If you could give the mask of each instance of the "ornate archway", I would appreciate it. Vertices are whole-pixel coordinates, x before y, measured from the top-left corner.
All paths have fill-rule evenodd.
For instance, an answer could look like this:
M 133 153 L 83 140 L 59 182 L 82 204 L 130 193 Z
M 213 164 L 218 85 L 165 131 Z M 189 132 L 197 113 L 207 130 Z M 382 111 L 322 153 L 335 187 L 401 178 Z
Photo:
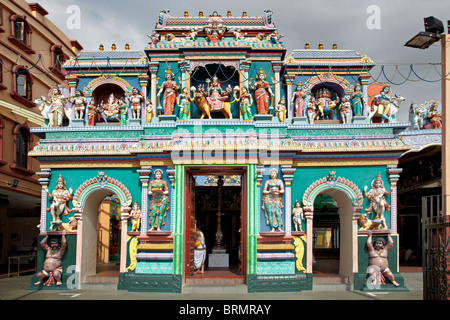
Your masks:
M 120 235 L 120 272 L 126 272 L 127 248 L 127 234 L 129 213 L 131 209 L 132 196 L 124 184 L 114 178 L 108 177 L 102 170 L 98 175 L 87 180 L 79 186 L 75 193 L 72 201 L 78 222 L 77 241 L 76 269 L 79 274 L 79 283 L 82 284 L 90 276 L 96 274 L 96 254 L 97 246 L 91 245 L 97 241 L 97 221 L 98 207 L 101 201 L 107 196 L 113 193 L 119 198 L 121 209 L 120 222 L 122 231 Z
M 357 186 L 351 181 L 342 177 L 336 177 L 336 172 L 330 171 L 328 175 L 313 182 L 305 191 L 302 200 L 304 208 L 306 223 L 307 253 L 307 273 L 312 273 L 313 265 L 313 232 L 314 202 L 318 194 L 327 194 L 336 199 L 339 204 L 340 209 L 341 231 L 340 233 L 343 238 L 341 242 L 345 244 L 345 248 L 340 251 L 340 259 L 339 266 L 340 274 L 348 276 L 350 281 L 352 275 L 358 271 L 357 246 L 357 231 L 358 229 L 357 220 L 362 209 L 363 195 Z

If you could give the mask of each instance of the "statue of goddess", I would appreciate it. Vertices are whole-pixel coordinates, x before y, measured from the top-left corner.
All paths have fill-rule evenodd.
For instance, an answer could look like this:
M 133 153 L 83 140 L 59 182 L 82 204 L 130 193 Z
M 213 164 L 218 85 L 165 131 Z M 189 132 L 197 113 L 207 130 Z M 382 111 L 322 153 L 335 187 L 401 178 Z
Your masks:
M 169 209 L 169 198 L 168 196 L 169 192 L 167 183 L 162 178 L 163 174 L 162 170 L 158 169 L 154 173 L 155 179 L 149 183 L 148 193 L 151 198 L 149 207 L 150 213 L 150 222 L 149 222 L 152 231 L 155 230 L 160 231 L 160 228 L 165 224 L 164 220 Z
M 266 220 L 266 224 L 270 226 L 272 233 L 276 229 L 280 232 L 283 224 L 282 217 L 282 211 L 283 207 L 282 202 L 282 195 L 284 192 L 284 186 L 283 181 L 277 178 L 278 174 L 278 169 L 272 168 L 269 172 L 270 178 L 265 184 L 263 190 L 263 198 L 262 200 L 263 204 L 262 208 L 264 209 L 265 213 Z
M 353 116 L 361 116 L 363 113 L 363 108 L 365 103 L 363 94 L 361 91 L 361 86 L 358 82 L 354 87 L 354 90 L 350 98 L 350 102 L 353 114 Z
M 255 98 L 257 109 L 257 114 L 268 114 L 269 106 L 269 97 L 273 95 L 270 84 L 265 80 L 266 75 L 261 67 L 257 75 L 257 81 L 250 85 L 251 90 L 255 90 Z M 251 82 L 254 79 L 250 79 Z
M 160 90 L 157 94 L 159 97 L 164 90 L 163 105 L 164 115 L 172 115 L 174 110 L 174 106 L 177 98 L 177 93 L 179 89 L 179 85 L 173 80 L 174 76 L 170 68 L 166 72 L 165 80 L 162 86 L 159 87 Z
M 235 87 L 233 94 L 234 95 L 234 99 L 240 103 L 240 108 L 242 116 L 244 121 L 251 121 L 253 117 L 251 110 L 251 106 L 253 103 L 253 99 L 248 90 L 247 87 L 243 86 L 240 92 L 240 97 L 238 98 L 236 93 L 239 91 L 239 87 Z
M 190 115 L 190 104 L 192 99 L 191 98 L 189 94 L 189 89 L 185 86 L 182 90 L 181 94 L 177 97 L 177 104 L 179 107 L 179 120 L 184 121 L 189 119 Z
M 292 101 L 294 102 L 295 108 L 295 116 L 298 117 L 303 117 L 304 108 L 305 104 L 306 93 L 303 91 L 301 82 L 300 81 L 297 85 L 295 93 L 294 93 Z

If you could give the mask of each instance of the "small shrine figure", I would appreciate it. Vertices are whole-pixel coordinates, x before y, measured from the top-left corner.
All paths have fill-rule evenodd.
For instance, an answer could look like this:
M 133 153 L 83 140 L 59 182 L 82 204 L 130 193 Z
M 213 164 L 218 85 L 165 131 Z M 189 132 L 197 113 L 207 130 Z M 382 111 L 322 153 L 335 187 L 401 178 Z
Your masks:
M 257 110 L 257 114 L 268 114 L 269 108 L 269 97 L 274 95 L 269 84 L 265 79 L 266 75 L 261 67 L 257 75 L 257 81 L 250 85 L 250 89 L 255 91 L 255 98 Z M 251 78 L 250 81 L 254 81 Z
M 343 97 L 339 108 L 340 116 L 341 114 L 341 119 L 343 124 L 349 124 L 350 122 L 351 117 L 350 114 L 350 103 L 346 97 Z
M 375 95 L 372 105 L 376 106 L 377 110 L 378 115 L 385 115 L 389 109 L 388 106 L 392 99 L 391 97 L 390 86 L 389 84 L 384 84 L 381 91 L 378 95 Z
M 100 115 L 105 122 L 112 121 L 119 121 L 119 115 L 120 117 L 119 111 L 122 104 L 120 100 L 111 93 L 108 98 L 106 102 L 102 101 L 99 106 L 98 111 Z
M 158 169 L 154 173 L 155 179 L 149 183 L 148 193 L 151 198 L 149 207 L 150 213 L 150 221 L 151 231 L 160 231 L 162 226 L 166 223 L 164 221 L 169 207 L 169 196 L 168 198 L 169 191 L 167 183 L 162 179 L 163 175 L 162 170 Z
M 417 105 L 415 101 L 413 101 L 410 108 L 412 119 L 413 129 L 422 129 L 422 128 L 424 124 L 424 117 L 425 109 L 423 105 Z
M 141 222 L 141 211 L 139 207 L 139 205 L 135 199 L 132 209 L 130 213 L 132 226 L 132 231 L 139 231 Z
M 292 211 L 293 220 L 295 231 L 302 231 L 302 220 L 304 219 L 304 215 L 303 210 L 301 207 L 301 205 L 300 201 L 296 201 L 295 204 L 295 205 Z
M 389 268 L 388 261 L 388 251 L 395 245 L 389 231 L 388 236 L 388 243 L 386 244 L 384 238 L 380 237 L 375 238 L 375 242 L 372 242 L 372 231 L 368 230 L 367 246 L 369 253 L 369 277 L 372 282 L 371 284 L 373 285 L 385 283 L 384 279 L 386 278 L 396 287 L 400 286 L 395 280 L 395 278 L 392 272 Z
M 328 87 L 324 87 L 318 89 L 315 93 L 316 102 L 317 110 L 316 115 L 316 119 L 323 119 L 328 120 L 326 119 L 332 120 L 334 117 L 334 109 L 339 101 L 339 97 L 336 97 L 333 101 L 332 97 L 333 93 Z
M 438 103 L 434 101 L 431 101 L 431 105 L 429 111 L 428 111 L 426 116 L 430 121 L 430 122 L 433 126 L 434 129 L 442 129 L 442 116 L 440 112 L 438 110 Z
M 154 107 L 150 99 L 147 99 L 146 102 L 146 122 L 149 123 L 150 123 L 153 117 L 153 113 Z
M 90 103 L 87 108 L 87 113 L 88 125 L 90 126 L 94 126 L 95 124 L 96 119 L 97 115 L 97 107 L 94 103 L 94 102 L 93 98 L 90 102 Z
M 81 90 L 76 90 L 74 96 L 69 99 L 70 103 L 72 103 L 74 107 L 74 118 L 77 119 L 83 119 L 85 110 L 87 105 L 87 101 L 83 94 Z
M 241 114 L 244 121 L 251 121 L 253 117 L 251 110 L 251 106 L 253 103 L 253 99 L 251 95 L 248 90 L 248 88 L 244 86 L 241 90 L 240 93 L 240 97 L 237 97 L 237 92 L 239 91 L 239 87 L 238 86 L 234 88 L 233 96 L 234 94 L 234 99 L 239 102 Z
M 354 91 L 350 97 L 350 102 L 352 110 L 353 116 L 362 116 L 365 103 L 364 96 L 362 92 L 361 91 L 361 86 L 358 82 L 354 87 Z
M 52 224 L 51 229 L 55 226 L 62 224 L 61 216 L 62 214 L 67 215 L 70 210 L 68 208 L 68 201 L 73 199 L 72 188 L 66 189 L 66 182 L 63 178 L 61 174 L 60 174 L 57 180 L 55 189 L 50 194 L 46 186 L 44 186 L 48 196 L 52 198 L 52 202 L 49 209 L 50 213 L 52 217 Z
M 283 207 L 282 202 L 282 195 L 284 192 L 284 186 L 283 181 L 277 178 L 278 174 L 278 170 L 274 168 L 269 171 L 270 178 L 265 184 L 263 190 L 263 200 L 262 198 L 263 205 L 262 207 L 265 212 L 266 224 L 270 226 L 272 233 L 277 229 L 278 231 L 282 231 L 281 226 L 282 228 L 283 223 L 282 218 L 282 211 Z
M 57 85 L 55 85 L 51 94 L 45 102 L 50 105 L 50 109 L 48 114 L 49 122 L 49 127 L 60 127 L 63 125 L 63 121 L 65 114 L 65 109 L 63 104 L 67 102 L 67 98 L 62 95 L 61 91 Z
M 302 88 L 302 84 L 300 81 L 297 85 L 296 90 L 293 96 L 292 102 L 294 103 L 295 116 L 298 117 L 303 117 L 304 110 L 305 104 L 306 93 L 305 92 Z
M 195 233 L 194 254 L 194 273 L 203 274 L 204 272 L 204 266 L 206 258 L 206 252 L 207 254 L 206 247 L 205 238 L 203 233 L 198 227 L 196 221 L 195 224 Z
M 49 286 L 56 283 L 57 287 L 58 286 L 62 285 L 62 264 L 63 258 L 67 245 L 65 236 L 67 231 L 63 231 L 61 242 L 56 238 L 52 238 L 49 245 L 47 244 L 48 238 L 47 234 L 41 242 L 41 246 L 46 252 L 46 258 L 43 266 L 43 270 L 37 273 L 37 277 L 38 281 L 34 284 L 36 285 L 43 284 L 44 280 L 47 279 L 44 285 Z
M 163 109 L 164 115 L 172 115 L 174 110 L 174 106 L 176 102 L 177 94 L 179 89 L 179 85 L 173 80 L 174 76 L 170 68 L 166 71 L 165 80 L 163 85 L 159 87 L 159 91 L 157 95 L 159 97 L 164 90 L 163 101 Z
M 385 195 L 389 195 L 392 191 L 388 191 L 384 188 L 384 184 L 381 178 L 381 174 L 378 174 L 376 179 L 373 180 L 371 184 L 372 189 L 369 191 L 367 191 L 368 187 L 366 185 L 364 188 L 364 197 L 368 198 L 370 202 L 369 208 L 364 210 L 368 213 L 374 211 L 376 215 L 373 221 L 375 223 L 380 223 L 380 228 L 387 229 L 385 221 L 384 213 L 390 210 L 390 206 L 387 202 Z
M 285 99 L 286 98 L 282 97 L 277 105 L 275 109 L 275 116 L 278 117 L 280 122 L 285 122 L 286 116 L 286 112 Z
M 209 84 L 208 91 L 206 99 L 210 107 L 211 111 L 223 109 L 224 107 L 224 103 L 228 100 L 228 96 L 231 92 L 231 87 L 227 87 L 227 89 L 223 90 L 217 77 L 218 76 L 213 76 L 213 78 L 209 81 L 208 82 Z
M 177 104 L 179 107 L 179 120 L 184 121 L 189 119 L 190 117 L 190 104 L 192 99 L 191 98 L 189 93 L 189 89 L 185 86 L 182 90 L 182 91 L 178 97 L 177 98 Z
M 145 99 L 142 93 L 141 94 L 137 88 L 133 88 L 131 93 L 132 94 L 127 97 L 130 104 L 131 114 L 132 118 L 135 119 L 140 119 L 141 117 L 141 110 Z
M 310 124 L 314 124 L 314 120 L 316 119 L 316 110 L 315 99 L 312 95 L 307 105 L 307 109 L 306 113 L 308 120 Z
M 119 106 L 120 119 L 121 125 L 126 125 L 127 118 L 128 112 L 128 107 L 126 103 L 122 100 L 119 100 L 119 102 L 120 108 Z

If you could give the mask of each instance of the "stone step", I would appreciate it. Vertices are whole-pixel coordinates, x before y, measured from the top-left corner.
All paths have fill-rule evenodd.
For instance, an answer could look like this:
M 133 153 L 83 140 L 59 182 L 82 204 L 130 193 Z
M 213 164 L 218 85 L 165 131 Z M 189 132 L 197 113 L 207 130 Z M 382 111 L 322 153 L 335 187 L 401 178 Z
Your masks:
M 187 285 L 183 286 L 182 292 L 185 294 L 240 294 L 247 293 L 248 290 L 246 285 L 240 284 L 242 285 L 207 285 L 209 286 L 203 285 Z
M 353 284 L 347 283 L 313 283 L 313 291 L 352 291 L 353 289 Z
M 87 290 L 108 290 L 117 291 L 117 283 L 81 283 L 80 285 L 80 289 Z

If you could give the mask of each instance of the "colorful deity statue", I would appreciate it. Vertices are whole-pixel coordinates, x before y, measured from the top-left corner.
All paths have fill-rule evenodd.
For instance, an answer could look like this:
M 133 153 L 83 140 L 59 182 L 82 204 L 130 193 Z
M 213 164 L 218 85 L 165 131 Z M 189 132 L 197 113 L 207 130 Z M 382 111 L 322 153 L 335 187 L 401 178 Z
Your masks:
M 240 94 L 238 98 L 237 95 L 238 90 L 239 92 L 239 87 L 235 87 L 234 89 L 233 96 L 234 94 L 234 99 L 239 102 L 241 114 L 244 121 L 248 121 L 252 120 L 253 116 L 251 110 L 251 106 L 253 103 L 253 99 L 251 95 L 248 90 L 248 88 L 244 86 L 240 91 Z
M 162 226 L 166 223 L 164 221 L 169 207 L 169 196 L 168 198 L 169 191 L 167 183 L 162 179 L 163 175 L 162 170 L 158 169 L 154 173 L 155 179 L 149 183 L 148 193 L 151 198 L 149 207 L 150 213 L 150 222 L 149 222 L 152 231 L 160 231 Z
M 154 107 L 150 99 L 147 99 L 146 102 L 146 122 L 149 123 L 150 123 L 153 117 L 153 113 Z
M 303 90 L 301 81 L 297 85 L 296 90 L 293 96 L 292 102 L 294 103 L 295 116 L 298 117 L 303 117 L 304 110 L 305 104 L 306 92 Z
M 339 110 L 341 117 L 342 123 L 346 124 L 350 123 L 351 116 L 350 115 L 350 103 L 346 97 L 343 97 L 340 105 Z
M 310 124 L 313 124 L 315 119 L 316 119 L 316 107 L 315 98 L 312 96 L 311 96 L 309 101 L 307 104 L 307 109 L 306 113 L 308 120 Z
M 377 107 L 377 113 L 380 115 L 384 115 L 388 110 L 388 108 L 387 108 L 389 104 L 392 100 L 390 88 L 390 84 L 384 84 L 382 88 L 380 93 L 376 95 L 375 95 L 374 99 L 372 103 Z
M 224 108 L 224 103 L 228 100 L 228 96 L 231 92 L 231 88 L 230 86 L 225 90 L 223 90 L 217 76 L 213 76 L 211 80 L 207 81 L 209 85 L 206 99 L 210 108 L 211 111 L 218 110 L 220 110 Z
M 413 128 L 416 129 L 422 129 L 422 128 L 424 124 L 424 117 L 426 110 L 423 103 L 422 105 L 416 105 L 418 104 L 414 101 L 413 101 L 410 108 L 412 119 Z
M 62 285 L 62 278 L 63 258 L 67 245 L 65 235 L 67 231 L 63 231 L 61 242 L 56 238 L 54 238 L 50 241 L 50 245 L 47 244 L 48 238 L 47 234 L 41 242 L 41 246 L 46 252 L 46 258 L 43 266 L 43 270 L 37 273 L 37 277 L 38 281 L 34 284 L 36 285 L 43 284 L 49 286 L 56 283 L 57 287 L 58 286 Z M 43 283 L 46 278 L 48 280 L 44 283 Z
M 250 85 L 251 90 L 255 90 L 255 98 L 257 110 L 257 114 L 268 114 L 269 106 L 269 98 L 273 95 L 270 84 L 265 80 L 266 75 L 261 67 L 257 75 L 257 80 Z M 249 80 L 252 81 L 252 79 Z
M 434 129 L 442 129 L 442 116 L 440 112 L 438 110 L 438 103 L 435 101 L 431 101 L 431 106 L 430 104 L 429 110 L 426 115 L 426 118 L 428 118 Z
M 189 119 L 190 117 L 190 104 L 192 100 L 189 93 L 189 89 L 185 86 L 182 90 L 181 94 L 177 97 L 177 104 L 179 107 L 179 120 L 184 121 Z
M 174 81 L 174 76 L 170 68 L 166 72 L 165 80 L 162 86 L 159 86 L 159 90 L 156 96 L 160 96 L 164 90 L 163 101 L 163 109 L 164 115 L 172 115 L 173 113 L 176 100 L 180 86 Z
M 384 214 L 385 212 L 390 210 L 390 206 L 387 202 L 385 195 L 389 195 L 392 191 L 387 191 L 384 186 L 384 184 L 380 174 L 378 174 L 376 179 L 373 180 L 371 184 L 371 190 L 367 191 L 368 187 L 366 185 L 364 188 L 364 196 L 369 199 L 370 203 L 369 208 L 364 210 L 368 213 L 372 213 L 373 210 L 375 214 L 375 218 L 372 223 L 378 223 L 380 228 L 387 229 Z
M 75 94 L 73 97 L 69 98 L 69 102 L 72 103 L 74 111 L 74 118 L 77 119 L 83 119 L 87 104 L 87 101 L 83 94 L 81 90 L 77 90 L 76 89 Z
M 137 231 L 140 229 L 141 219 L 141 208 L 140 210 L 139 205 L 136 200 L 133 205 L 132 209 L 130 212 L 132 227 L 132 231 Z
M 63 224 L 61 218 L 62 214 L 67 215 L 70 210 L 68 208 L 68 201 L 73 200 L 72 188 L 66 189 L 66 183 L 61 174 L 60 174 L 57 180 L 55 189 L 50 194 L 46 186 L 44 186 L 48 196 L 52 198 L 52 202 L 49 209 L 50 213 L 52 217 L 52 224 L 51 229 L 55 226 Z
M 302 209 L 300 201 L 296 201 L 295 204 L 295 205 L 292 211 L 293 222 L 295 230 L 296 231 L 302 231 L 302 221 L 300 221 L 304 219 L 304 216 L 303 209 Z
M 68 115 L 65 109 L 64 105 L 68 100 L 61 92 L 58 86 L 54 86 L 52 92 L 46 101 L 46 103 L 50 105 L 50 108 L 48 112 L 49 126 L 52 127 L 62 127 L 63 123 L 64 116 Z M 70 115 L 68 118 L 70 119 Z
M 94 102 L 94 98 L 93 100 L 92 98 L 87 108 L 87 115 L 88 125 L 90 126 L 94 126 L 98 113 L 98 109 Z
M 316 103 L 316 119 L 333 119 L 334 115 L 334 109 L 339 101 L 339 97 L 332 99 L 333 94 L 332 90 L 326 87 L 317 89 L 315 93 Z
M 286 112 L 287 110 L 285 104 L 285 99 L 286 98 L 282 97 L 277 105 L 275 109 L 275 116 L 278 117 L 280 122 L 285 122 L 286 116 Z
M 350 102 L 352 110 L 353 116 L 359 116 L 363 115 L 363 110 L 365 103 L 364 96 L 362 92 L 361 91 L 361 86 L 358 82 L 354 87 L 354 90 L 350 97 Z
M 282 203 L 282 195 L 284 192 L 284 186 L 283 181 L 277 178 L 278 174 L 278 169 L 272 168 L 269 172 L 270 178 L 266 182 L 263 189 L 263 200 L 262 198 L 263 205 L 262 207 L 265 212 L 266 224 L 270 226 L 272 232 L 276 230 L 280 231 L 283 224 L 282 217 L 283 206 Z
M 99 108 L 98 106 L 98 111 L 100 115 L 105 122 L 114 121 L 120 121 L 120 110 L 123 103 L 120 99 L 119 99 L 112 93 L 111 93 L 106 101 L 101 101 Z
M 119 109 L 120 119 L 121 125 L 126 125 L 126 123 L 128 115 L 128 106 L 124 101 L 120 99 L 119 102 Z
M 370 284 L 374 286 L 385 283 L 384 279 L 386 278 L 396 287 L 400 286 L 395 280 L 395 278 L 392 272 L 389 268 L 388 261 L 388 251 L 393 247 L 394 243 L 389 232 L 388 234 L 388 241 L 387 245 L 383 237 L 379 237 L 375 238 L 374 242 L 372 242 L 372 232 L 370 229 L 368 232 L 367 246 L 369 254 L 369 264 L 368 262 L 369 278 Z
M 143 107 L 145 99 L 144 95 L 142 93 L 141 94 L 137 88 L 133 88 L 131 93 L 127 98 L 130 104 L 129 104 L 131 112 L 131 115 L 133 119 L 140 119 L 141 117 L 141 111 Z

